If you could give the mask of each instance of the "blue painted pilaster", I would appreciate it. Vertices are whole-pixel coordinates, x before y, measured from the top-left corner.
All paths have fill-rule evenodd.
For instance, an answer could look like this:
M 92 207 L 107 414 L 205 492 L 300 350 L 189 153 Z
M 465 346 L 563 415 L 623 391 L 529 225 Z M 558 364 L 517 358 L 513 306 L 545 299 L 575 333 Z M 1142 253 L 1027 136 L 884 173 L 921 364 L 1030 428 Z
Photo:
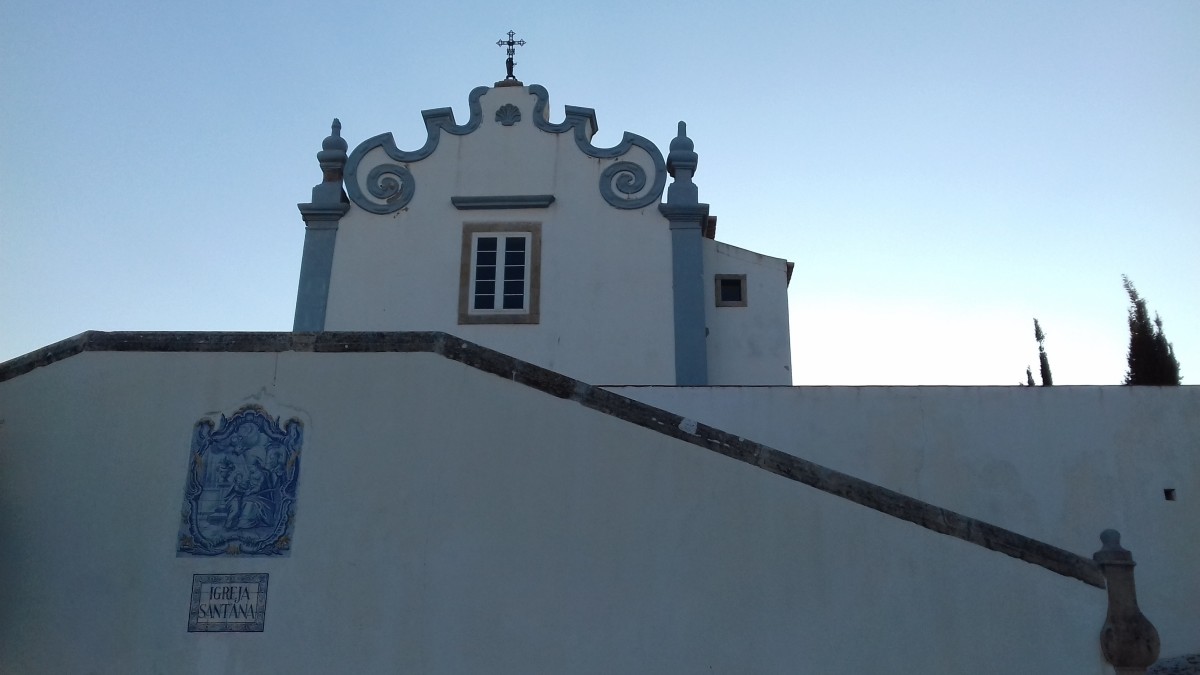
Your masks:
M 339 219 L 344 211 L 329 220 L 309 219 L 317 214 L 305 213 L 306 228 L 293 330 L 297 332 L 318 332 L 324 330 L 330 278 Z
M 306 226 L 293 330 L 297 332 L 318 332 L 324 329 L 333 257 L 339 221 L 349 209 L 349 201 L 342 187 L 343 172 L 347 157 L 347 144 L 340 136 L 341 123 L 336 118 L 332 125 L 332 134 L 324 140 L 317 157 L 323 172 L 323 181 L 312 189 L 312 202 L 297 204 Z
M 709 205 L 698 202 L 698 187 L 691 181 L 699 160 L 687 135 L 685 123 L 680 121 L 678 134 L 671 144 L 667 162 L 667 170 L 675 180 L 669 187 L 667 202 L 659 205 L 659 211 L 669 220 L 672 238 L 672 254 L 676 384 L 682 386 L 703 386 L 708 384 L 703 265 L 702 228 L 708 219 Z

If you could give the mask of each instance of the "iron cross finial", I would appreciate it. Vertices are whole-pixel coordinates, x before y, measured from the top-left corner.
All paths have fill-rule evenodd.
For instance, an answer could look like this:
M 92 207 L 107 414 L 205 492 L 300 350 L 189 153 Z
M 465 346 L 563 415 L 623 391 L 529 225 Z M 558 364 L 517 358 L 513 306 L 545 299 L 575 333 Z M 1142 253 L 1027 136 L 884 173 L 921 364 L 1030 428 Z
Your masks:
M 515 48 L 526 44 L 525 40 L 514 40 L 515 32 L 511 30 L 507 32 L 508 40 L 501 39 L 495 43 L 499 46 L 507 46 L 507 54 L 506 65 L 507 73 L 506 80 L 516 80 L 513 71 L 515 64 L 514 58 L 515 54 Z

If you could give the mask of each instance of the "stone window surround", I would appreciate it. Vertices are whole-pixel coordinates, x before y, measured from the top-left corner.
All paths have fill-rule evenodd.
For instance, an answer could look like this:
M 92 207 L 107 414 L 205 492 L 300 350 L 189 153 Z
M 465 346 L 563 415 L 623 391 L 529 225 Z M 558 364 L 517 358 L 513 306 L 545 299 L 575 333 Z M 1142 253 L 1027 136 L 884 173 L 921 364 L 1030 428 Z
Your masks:
M 464 222 L 461 251 L 458 324 L 537 324 L 540 320 L 540 269 L 541 223 L 528 221 L 512 222 Z M 518 234 L 529 235 L 529 248 L 527 255 L 528 293 L 526 311 L 522 312 L 487 311 L 471 312 L 471 281 L 474 262 L 472 258 L 472 239 L 478 234 Z
M 716 307 L 746 307 L 748 303 L 746 274 L 716 274 L 714 277 L 714 298 Z M 740 283 L 741 299 L 737 301 L 726 301 L 722 299 L 722 281 L 736 280 Z

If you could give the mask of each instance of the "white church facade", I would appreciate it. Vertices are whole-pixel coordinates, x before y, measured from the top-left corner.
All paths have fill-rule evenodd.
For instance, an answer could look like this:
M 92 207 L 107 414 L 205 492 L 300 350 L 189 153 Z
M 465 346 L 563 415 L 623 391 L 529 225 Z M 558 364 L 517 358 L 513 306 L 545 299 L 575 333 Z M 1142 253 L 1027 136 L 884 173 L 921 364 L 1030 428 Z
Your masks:
M 665 157 L 650 139 L 628 132 L 614 148 L 595 147 L 596 113 L 569 105 L 558 122 L 545 88 L 509 79 L 469 92 L 469 119 L 460 123 L 446 107 L 423 112 L 428 138 L 419 150 L 401 150 L 386 133 L 349 148 L 336 121 L 317 158 L 324 176 L 300 210 L 306 228 L 292 333 L 85 333 L 0 365 L 0 571 L 7 589 L 0 613 L 0 672 L 189 673 L 930 673 L 1164 673 L 1200 652 L 1200 389 L 1193 387 L 792 387 L 787 302 L 790 262 L 721 243 L 693 179 L 699 157 L 682 121 Z
M 691 179 L 698 160 L 682 124 L 665 162 L 655 144 L 631 132 L 613 149 L 591 145 L 598 124 L 593 110 L 568 106 L 564 122 L 550 123 L 547 90 L 509 80 L 470 92 L 470 120 L 457 125 L 448 107 L 423 113 L 429 139 L 416 151 L 399 151 L 388 133 L 365 140 L 348 157 L 336 124 L 321 153 L 327 180 L 313 190 L 313 202 L 300 206 L 308 226 L 295 330 L 443 330 L 589 382 L 634 384 L 791 384 L 791 370 L 786 292 L 790 274 L 788 262 L 714 241 L 715 223 Z M 670 172 L 676 179 L 660 202 Z

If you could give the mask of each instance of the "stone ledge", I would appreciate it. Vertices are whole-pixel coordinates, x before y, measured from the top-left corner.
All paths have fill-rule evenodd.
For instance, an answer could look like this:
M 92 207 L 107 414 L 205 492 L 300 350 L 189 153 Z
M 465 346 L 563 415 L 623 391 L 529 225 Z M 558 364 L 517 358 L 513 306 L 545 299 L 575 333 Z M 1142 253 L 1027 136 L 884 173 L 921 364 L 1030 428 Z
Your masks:
M 88 331 L 0 365 L 0 383 L 86 351 L 147 352 L 288 352 L 351 353 L 430 352 L 560 398 L 572 400 L 593 410 L 737 460 L 910 523 L 1019 559 L 1099 588 L 1105 588 L 1105 579 L 1095 561 L 1000 527 L 928 503 L 703 424 L 441 332 L 331 332 L 309 333 L 249 332 L 110 332 Z
M 1200 654 L 1195 654 L 1166 659 L 1162 659 L 1147 669 L 1147 675 L 1200 675 Z

